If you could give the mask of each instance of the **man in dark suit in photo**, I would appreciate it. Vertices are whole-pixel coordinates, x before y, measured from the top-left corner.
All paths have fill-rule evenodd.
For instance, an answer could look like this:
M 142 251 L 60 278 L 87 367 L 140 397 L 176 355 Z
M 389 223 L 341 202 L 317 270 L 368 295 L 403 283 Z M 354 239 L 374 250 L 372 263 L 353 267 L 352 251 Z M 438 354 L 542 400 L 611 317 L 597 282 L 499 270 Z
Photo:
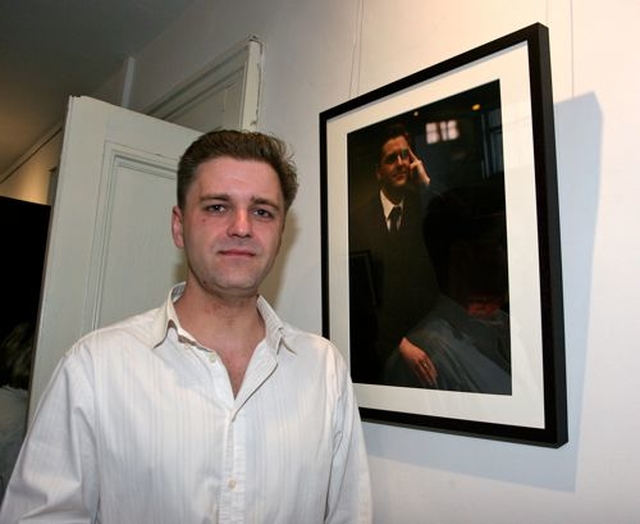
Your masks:
M 425 385 L 434 385 L 437 373 L 429 356 L 404 337 L 408 331 L 427 315 L 437 299 L 438 289 L 434 268 L 423 238 L 422 226 L 430 179 L 422 162 L 413 152 L 407 131 L 402 125 L 392 125 L 380 136 L 379 156 L 375 172 L 380 190 L 351 214 L 349 242 L 351 261 L 351 341 L 352 373 L 356 382 L 383 383 L 385 364 L 396 347 Z
M 471 315 L 466 307 L 442 292 L 430 250 L 435 245 L 434 238 L 445 237 L 439 248 L 447 252 L 447 226 L 452 217 L 440 212 L 447 197 L 432 190 L 430 177 L 421 159 L 414 153 L 408 132 L 402 125 L 392 124 L 380 136 L 375 174 L 379 189 L 350 213 L 349 235 L 350 335 L 351 372 L 354 382 L 487 393 L 509 394 L 511 390 L 509 366 L 502 357 L 508 344 L 502 329 L 496 329 L 496 318 L 488 320 Z

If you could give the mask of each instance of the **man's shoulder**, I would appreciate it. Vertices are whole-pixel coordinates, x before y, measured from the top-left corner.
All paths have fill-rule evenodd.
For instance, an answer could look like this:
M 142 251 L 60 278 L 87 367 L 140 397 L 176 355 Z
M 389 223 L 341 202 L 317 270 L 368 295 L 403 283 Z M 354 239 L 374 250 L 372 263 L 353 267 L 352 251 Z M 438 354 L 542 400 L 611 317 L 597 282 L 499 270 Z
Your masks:
M 379 192 L 375 192 L 368 196 L 360 202 L 354 205 L 352 211 L 352 215 L 359 217 L 365 217 L 371 220 L 371 214 L 377 212 L 382 214 L 382 204 L 380 198 Z
M 342 361 L 344 357 L 340 351 L 330 340 L 319 334 L 303 330 L 289 324 L 285 324 L 285 330 L 283 336 L 283 344 L 294 353 L 300 355 L 323 360 L 329 359 Z
M 113 372 L 140 373 L 147 369 L 146 365 L 154 359 L 154 348 L 159 341 L 154 341 L 153 331 L 154 320 L 158 315 L 158 308 L 122 320 L 89 332 L 78 339 L 65 353 L 58 365 L 58 379 L 63 376 L 72 381 L 79 380 L 81 384 L 94 383 L 100 377 L 106 377 L 113 376 Z
M 103 327 L 101 327 L 88 333 L 79 339 L 75 346 L 99 350 L 109 346 L 120 347 L 124 344 L 133 342 L 138 344 L 152 346 L 157 343 L 156 321 L 160 312 L 161 308 L 155 308 L 142 313 L 131 316 Z
M 331 345 L 330 341 L 321 335 L 313 332 L 307 331 L 285 322 L 283 322 L 283 338 L 285 342 L 295 342 L 301 344 L 315 346 L 322 346 Z
M 352 236 L 350 239 L 354 246 L 362 244 L 367 245 L 372 242 L 376 242 L 379 236 L 385 232 L 386 226 L 383 208 L 380 199 L 379 194 L 375 193 L 361 202 L 354 204 L 350 210 L 349 215 L 349 229 Z

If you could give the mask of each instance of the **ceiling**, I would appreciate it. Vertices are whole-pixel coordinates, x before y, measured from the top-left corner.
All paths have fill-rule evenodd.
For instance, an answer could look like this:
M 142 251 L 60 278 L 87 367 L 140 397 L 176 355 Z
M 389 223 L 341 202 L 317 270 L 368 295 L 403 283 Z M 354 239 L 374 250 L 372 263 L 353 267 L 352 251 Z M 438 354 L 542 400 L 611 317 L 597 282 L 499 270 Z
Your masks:
M 122 67 L 123 61 L 130 56 L 134 56 L 176 19 L 193 0 L 0 0 L 0 120 L 0 177 L 5 178 L 16 168 L 18 160 L 51 129 L 64 118 L 68 96 L 73 95 L 90 95 Z

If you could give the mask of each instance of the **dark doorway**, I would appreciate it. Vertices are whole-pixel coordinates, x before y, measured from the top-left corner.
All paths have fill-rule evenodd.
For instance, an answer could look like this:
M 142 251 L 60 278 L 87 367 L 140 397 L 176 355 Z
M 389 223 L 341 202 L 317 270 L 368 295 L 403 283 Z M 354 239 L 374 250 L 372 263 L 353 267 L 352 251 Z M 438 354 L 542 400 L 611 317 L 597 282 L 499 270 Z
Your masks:
M 26 430 L 29 383 L 32 365 L 34 338 L 38 313 L 51 207 L 0 196 L 0 269 L 4 284 L 2 313 L 0 317 L 0 497 L 1 501 Z

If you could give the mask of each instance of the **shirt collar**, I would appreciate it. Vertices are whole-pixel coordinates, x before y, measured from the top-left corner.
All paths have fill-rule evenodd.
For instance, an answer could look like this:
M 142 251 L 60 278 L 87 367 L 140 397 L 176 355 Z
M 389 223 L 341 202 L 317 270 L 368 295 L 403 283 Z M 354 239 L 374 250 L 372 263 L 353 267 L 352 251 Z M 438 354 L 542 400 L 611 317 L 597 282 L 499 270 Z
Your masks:
M 404 198 L 397 204 L 395 204 L 388 199 L 382 190 L 380 190 L 380 197 L 381 203 L 383 207 L 383 211 L 385 219 L 387 220 L 389 219 L 389 215 L 394 207 L 398 206 L 403 209 L 404 202 Z
M 186 339 L 197 345 L 193 336 L 188 333 L 180 324 L 174 305 L 183 293 L 185 288 L 185 281 L 172 287 L 164 304 L 158 309 L 151 330 L 153 349 L 164 343 L 170 331 L 175 331 L 178 338 Z M 297 352 L 286 341 L 286 334 L 289 330 L 287 326 L 278 316 L 264 297 L 259 296 L 257 302 L 257 308 L 265 323 L 265 342 L 272 351 L 277 354 L 282 346 L 293 353 Z

